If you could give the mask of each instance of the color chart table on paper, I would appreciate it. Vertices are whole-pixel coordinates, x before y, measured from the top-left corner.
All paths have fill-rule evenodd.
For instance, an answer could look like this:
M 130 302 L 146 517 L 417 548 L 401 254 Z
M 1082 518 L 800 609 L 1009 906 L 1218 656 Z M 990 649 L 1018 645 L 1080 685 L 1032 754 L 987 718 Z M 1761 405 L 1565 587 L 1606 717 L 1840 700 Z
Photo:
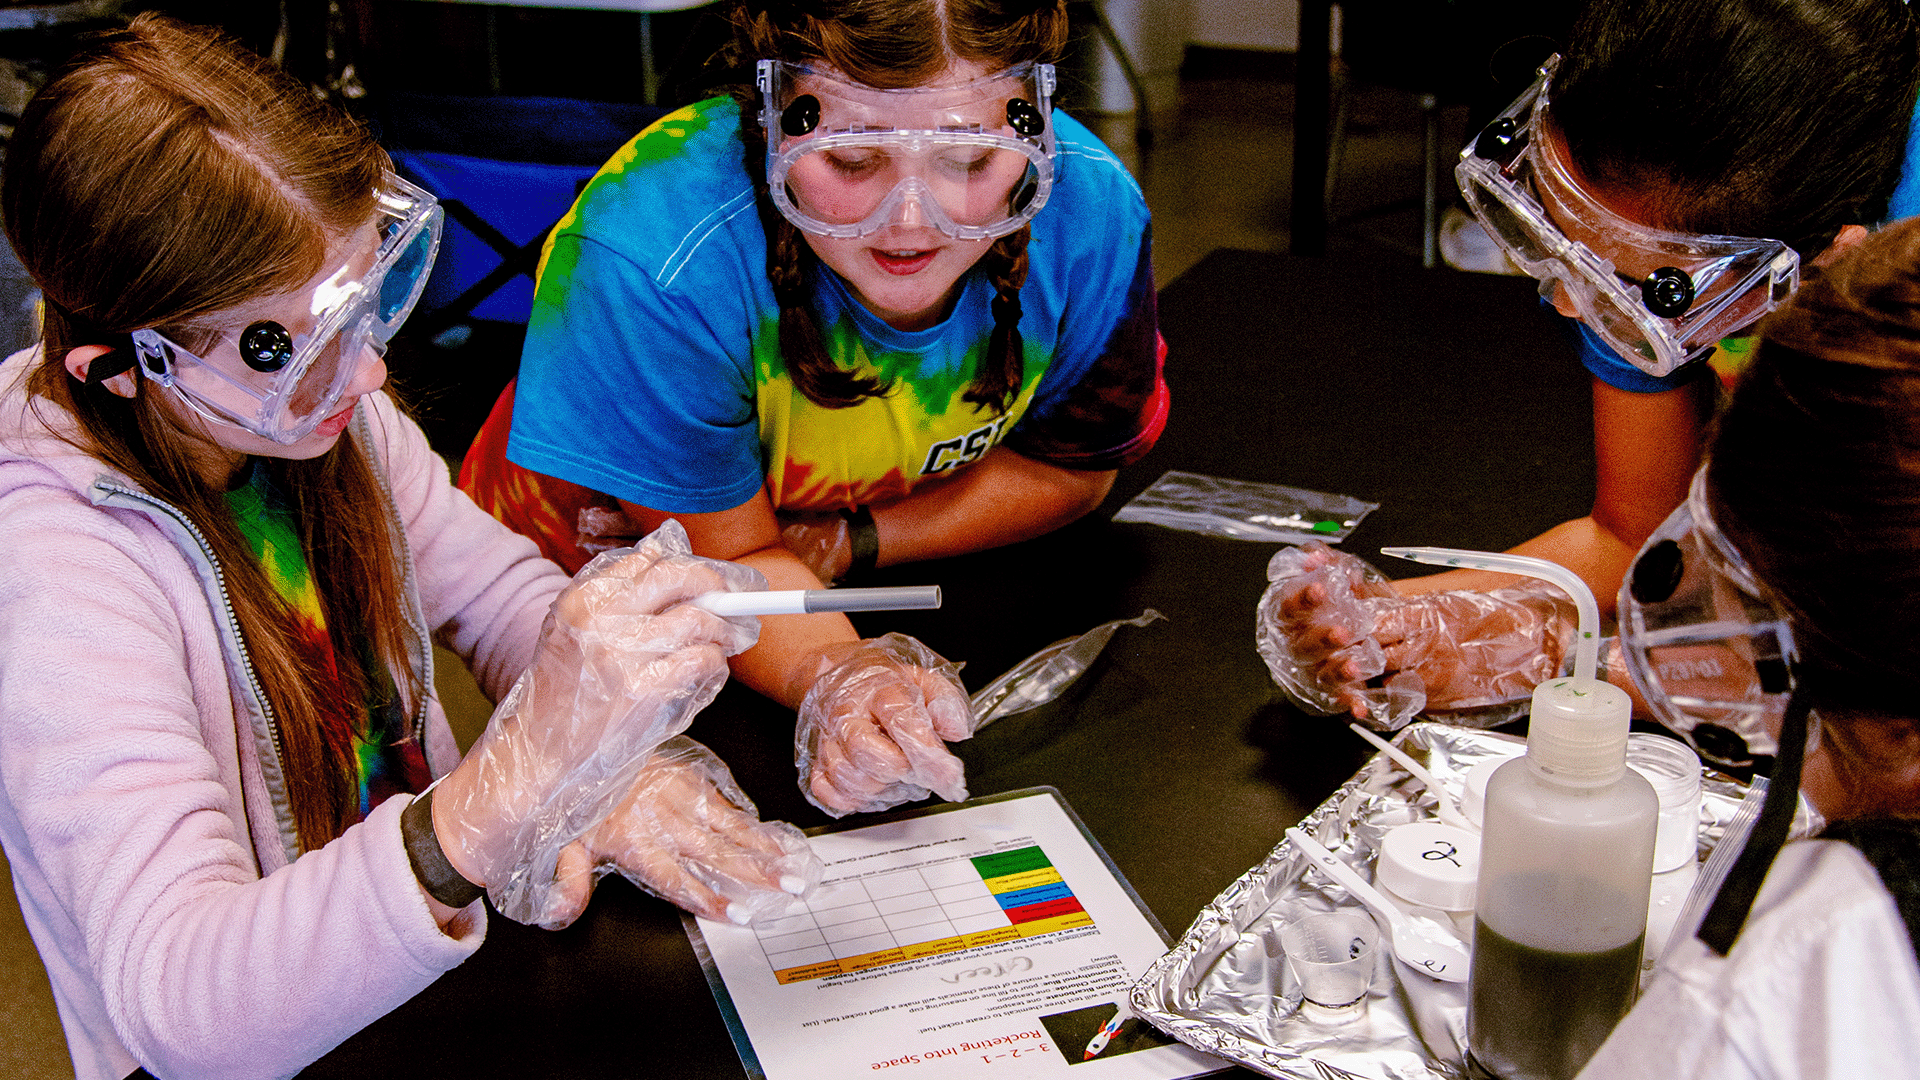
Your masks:
M 786 984 L 853 972 L 924 957 L 1094 925 L 1092 919 L 1039 846 L 1028 846 L 970 858 L 959 858 L 825 884 L 809 898 L 806 912 L 753 927 L 779 983 Z

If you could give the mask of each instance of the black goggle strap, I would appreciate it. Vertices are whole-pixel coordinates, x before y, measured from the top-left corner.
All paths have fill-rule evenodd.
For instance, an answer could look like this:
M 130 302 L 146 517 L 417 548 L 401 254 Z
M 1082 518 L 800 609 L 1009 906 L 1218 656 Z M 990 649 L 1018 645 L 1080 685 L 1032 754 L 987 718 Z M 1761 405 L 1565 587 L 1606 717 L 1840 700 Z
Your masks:
M 137 355 L 130 333 L 112 333 L 98 330 L 91 320 L 79 316 L 49 296 L 43 296 L 42 302 L 47 307 L 59 313 L 72 331 L 82 340 L 93 339 L 90 343 L 110 346 L 110 351 L 97 357 L 88 364 L 85 385 L 99 385 L 134 368 L 137 362 Z
M 106 381 L 133 369 L 137 362 L 137 354 L 130 335 L 110 335 L 118 339 L 111 351 L 96 358 L 89 363 L 85 383 L 90 386 L 102 384 Z
M 1802 687 L 1790 697 L 1782 717 L 1778 751 L 1761 812 L 1746 842 L 1702 920 L 1696 936 L 1718 955 L 1727 955 L 1741 931 L 1766 874 L 1787 837 L 1799 803 L 1799 787 L 1811 709 L 1810 697 Z

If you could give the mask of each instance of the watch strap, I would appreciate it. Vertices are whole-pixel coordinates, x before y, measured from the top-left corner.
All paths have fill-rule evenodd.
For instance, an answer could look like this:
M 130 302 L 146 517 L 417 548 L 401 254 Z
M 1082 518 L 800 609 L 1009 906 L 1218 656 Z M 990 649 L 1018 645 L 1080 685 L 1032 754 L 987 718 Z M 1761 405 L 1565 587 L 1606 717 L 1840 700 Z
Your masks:
M 879 551 L 878 533 L 870 508 L 864 504 L 849 509 L 845 507 L 839 512 L 848 525 L 851 551 L 851 561 L 843 580 L 851 580 L 866 576 L 876 568 Z
M 457 871 L 447 859 L 434 830 L 431 809 L 433 790 L 431 786 L 404 809 L 401 816 L 401 833 L 415 877 L 432 898 L 449 907 L 464 908 L 485 894 L 484 888 L 469 881 Z

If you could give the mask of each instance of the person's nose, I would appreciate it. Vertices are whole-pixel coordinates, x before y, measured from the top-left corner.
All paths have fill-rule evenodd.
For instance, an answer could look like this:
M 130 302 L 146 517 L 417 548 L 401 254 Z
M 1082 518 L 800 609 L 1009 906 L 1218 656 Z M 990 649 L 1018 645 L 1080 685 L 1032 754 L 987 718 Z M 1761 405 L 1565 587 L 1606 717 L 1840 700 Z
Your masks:
M 360 367 L 342 395 L 343 400 L 349 400 L 377 391 L 388 379 L 388 369 L 384 362 L 384 349 L 369 344 L 362 347 Z
M 887 222 L 889 226 L 905 228 L 924 228 L 928 223 L 926 214 L 918 193 L 909 191 L 897 202 Z
M 1549 278 L 1541 283 L 1540 290 L 1548 299 L 1557 312 L 1569 318 L 1578 320 L 1583 318 L 1583 314 L 1574 303 L 1570 292 L 1558 278 Z

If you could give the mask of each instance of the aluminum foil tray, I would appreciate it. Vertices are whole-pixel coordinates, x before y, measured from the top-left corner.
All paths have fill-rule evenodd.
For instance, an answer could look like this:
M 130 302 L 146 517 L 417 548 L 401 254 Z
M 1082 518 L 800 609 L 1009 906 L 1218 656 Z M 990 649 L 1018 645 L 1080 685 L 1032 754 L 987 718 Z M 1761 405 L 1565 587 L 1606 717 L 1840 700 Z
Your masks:
M 1263 861 L 1246 872 L 1203 909 L 1173 949 L 1151 966 L 1129 991 L 1135 1014 L 1190 1045 L 1280 1080 L 1464 1080 L 1466 985 L 1438 981 L 1396 960 L 1383 937 L 1365 1016 L 1342 1026 L 1324 1026 L 1301 1015 L 1278 935 L 1278 913 L 1295 902 L 1315 909 L 1362 908 L 1346 891 L 1317 874 L 1306 880 L 1307 860 L 1283 840 Z M 1435 817 L 1435 796 L 1382 752 L 1301 821 L 1301 827 L 1370 880 L 1379 838 L 1394 825 Z M 1424 722 L 1404 728 L 1393 741 L 1459 798 L 1467 771 L 1490 757 L 1512 755 L 1524 746 L 1520 739 L 1499 733 Z M 1700 869 L 1747 794 L 1744 783 L 1710 770 L 1703 773 L 1700 843 L 1695 864 L 1656 876 L 1652 922 L 1672 926 Z M 1655 926 L 1650 925 L 1645 971 L 1658 954 Z

